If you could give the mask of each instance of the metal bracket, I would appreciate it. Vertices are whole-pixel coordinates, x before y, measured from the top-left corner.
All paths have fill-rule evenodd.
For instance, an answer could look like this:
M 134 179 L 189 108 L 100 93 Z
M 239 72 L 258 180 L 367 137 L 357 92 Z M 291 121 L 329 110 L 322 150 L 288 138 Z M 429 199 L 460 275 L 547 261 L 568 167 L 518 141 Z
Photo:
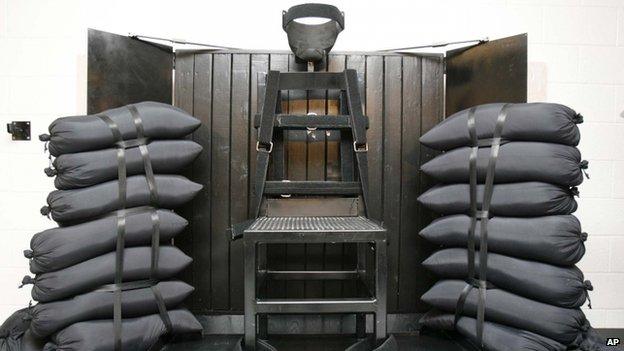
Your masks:
M 7 123 L 7 132 L 12 135 L 12 140 L 17 141 L 26 141 L 31 140 L 31 121 L 12 121 L 11 123 Z

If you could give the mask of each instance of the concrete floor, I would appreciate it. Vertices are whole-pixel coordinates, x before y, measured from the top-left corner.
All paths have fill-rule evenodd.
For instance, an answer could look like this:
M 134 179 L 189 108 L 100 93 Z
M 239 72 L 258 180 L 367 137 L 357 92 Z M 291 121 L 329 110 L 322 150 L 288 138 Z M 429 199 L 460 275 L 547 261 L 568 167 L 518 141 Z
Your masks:
M 271 336 L 270 343 L 280 351 L 343 351 L 349 346 L 356 342 L 356 339 L 345 336 L 326 336 L 287 335 L 283 336 Z M 474 349 L 450 338 L 437 335 L 395 335 L 401 351 L 474 351 Z M 233 351 L 241 336 L 235 335 L 206 335 L 199 339 L 174 341 L 163 347 L 161 351 Z M 603 329 L 598 331 L 605 337 L 618 337 L 624 341 L 624 329 Z
M 269 340 L 272 345 L 280 351 L 343 351 L 358 340 L 343 336 L 313 336 L 289 335 L 287 336 L 272 336 Z M 398 335 L 396 336 L 400 351 L 472 351 L 472 349 L 467 348 L 454 341 L 441 337 L 421 335 Z M 223 336 L 212 335 L 210 336 L 204 336 L 202 339 L 181 341 L 171 343 L 164 347 L 161 351 L 229 351 L 233 350 L 240 337 L 235 335 Z

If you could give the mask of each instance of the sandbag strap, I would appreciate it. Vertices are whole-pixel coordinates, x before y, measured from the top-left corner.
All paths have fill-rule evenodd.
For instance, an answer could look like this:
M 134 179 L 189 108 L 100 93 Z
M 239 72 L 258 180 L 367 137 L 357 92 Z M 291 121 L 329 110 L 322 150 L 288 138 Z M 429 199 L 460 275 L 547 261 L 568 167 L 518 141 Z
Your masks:
M 123 136 L 120 131 L 118 125 L 108 116 L 104 114 L 98 114 L 97 116 L 105 122 L 111 131 L 115 140 L 114 146 L 125 149 L 136 147 L 147 144 L 150 140 L 144 136 L 144 129 L 143 124 L 137 109 L 134 105 L 128 105 L 127 107 L 132 115 L 134 124 L 137 132 L 137 137 L 134 139 L 124 140 Z
M 122 351 L 122 328 L 123 330 L 122 321 L 122 308 L 121 304 L 122 296 L 122 292 L 119 288 L 114 291 L 113 319 L 114 339 L 114 351 Z
M 488 233 L 489 211 L 493 194 L 495 170 L 501 144 L 501 137 L 506 119 L 509 104 L 504 104 L 499 113 L 493 135 L 493 142 L 491 148 L 487 171 L 482 203 L 481 210 L 486 215 L 481 217 L 480 227 L 479 270 L 479 303 L 477 311 L 477 341 L 483 348 L 483 330 L 485 319 L 485 310 L 487 283 L 488 249 Z
M 154 281 L 158 281 L 159 256 L 160 242 L 160 219 L 156 210 L 157 209 L 152 209 L 151 218 L 153 230 L 152 230 L 151 253 L 150 276 L 150 280 Z M 161 320 L 165 326 L 168 334 L 172 333 L 173 329 L 170 317 L 167 310 L 165 302 L 158 288 L 154 284 L 151 288 L 155 298 Z
M 151 218 L 153 230 L 152 230 L 151 253 L 150 278 L 156 280 L 158 277 L 159 260 L 160 238 L 160 219 L 156 210 L 154 209 L 151 214 Z
M 469 183 L 470 209 L 471 219 L 467 242 L 468 273 L 467 280 L 467 284 L 462 291 L 456 305 L 455 314 L 454 325 L 456 325 L 463 312 L 466 299 L 473 287 L 473 284 L 469 283 L 474 281 L 476 277 L 475 272 L 475 268 L 476 242 L 475 235 L 477 219 L 477 161 L 479 146 L 479 142 L 477 137 L 476 128 L 475 114 L 477 106 L 470 108 L 468 115 L 467 126 L 471 142 L 471 152 L 469 158 Z
M 145 143 L 137 145 L 139 149 L 143 161 L 146 179 L 150 193 L 150 203 L 154 206 L 158 204 L 158 194 L 152 166 L 148 148 Z M 137 134 L 137 141 L 144 140 L 148 140 L 145 137 L 143 122 L 136 106 L 131 104 L 126 106 L 131 113 Z
M 115 271 L 115 277 L 114 281 L 115 285 L 113 307 L 113 320 L 115 344 L 115 351 L 122 351 L 122 291 L 118 286 L 123 283 L 123 272 L 124 258 L 126 219 L 125 214 L 119 212 L 117 215 L 117 237 L 116 248 Z M 117 152 L 123 152 L 123 149 L 119 148 Z M 122 205 L 125 207 L 125 197 Z M 121 178 L 120 178 L 119 181 L 121 185 Z
M 470 205 L 471 219 L 470 227 L 468 235 L 468 279 L 473 279 L 475 276 L 475 253 L 476 249 L 475 244 L 475 234 L 477 219 L 477 162 L 479 146 L 476 131 L 476 124 L 475 117 L 476 107 L 472 107 L 469 111 L 468 118 L 468 129 L 472 144 L 471 152 L 469 158 Z
M 494 138 L 487 138 L 483 139 L 478 139 L 477 144 L 479 148 L 483 147 L 483 148 L 487 147 L 491 147 L 494 143 Z M 504 145 L 512 141 L 501 137 L 499 142 L 497 143 L 500 145 Z
M 124 291 L 136 290 L 138 289 L 149 288 L 157 284 L 158 281 L 151 279 L 141 280 L 121 283 L 119 284 L 109 284 L 103 285 L 92 291 L 97 292 L 113 292 L 117 290 Z
M 156 286 L 152 286 L 151 289 L 154 295 L 160 317 L 168 333 L 173 333 L 173 328 L 171 320 L 167 310 L 165 302 L 160 291 Z
M 125 208 L 126 203 L 127 191 L 127 174 L 125 158 L 125 149 L 119 146 L 117 149 L 118 179 L 118 192 L 120 208 Z M 112 133 L 114 137 L 117 141 L 123 141 L 123 138 L 118 126 L 109 116 L 103 114 L 99 114 L 98 117 L 104 121 L 108 126 Z
M 467 280 L 466 285 L 460 294 L 457 303 L 457 307 L 455 311 L 454 321 L 454 325 L 458 325 L 457 324 L 462 316 L 466 300 L 469 294 L 473 288 L 479 288 L 482 283 L 478 280 L 473 278 Z M 489 282 L 486 282 L 486 289 L 492 289 L 496 287 Z
M 148 140 L 144 135 L 144 129 L 142 120 L 136 106 L 128 105 L 136 131 L 136 139 L 125 141 L 118 126 L 110 117 L 103 114 L 98 115 L 108 126 L 116 140 L 118 168 L 119 199 L 121 211 L 117 211 L 117 235 L 114 284 L 99 290 L 104 291 L 111 288 L 114 293 L 113 310 L 113 318 L 115 345 L 115 351 L 122 351 L 122 290 L 150 286 L 154 292 L 163 321 L 169 330 L 170 326 L 170 320 L 168 315 L 163 317 L 163 309 L 165 314 L 164 302 L 159 292 L 154 287 L 156 280 L 158 267 L 160 232 L 160 222 L 156 210 L 152 210 L 151 216 L 153 229 L 151 250 L 150 281 L 123 283 L 123 270 L 125 243 L 127 186 L 127 174 L 125 152 L 126 148 L 138 147 L 143 161 L 146 179 L 150 195 L 150 204 L 155 206 L 158 202 L 158 194 L 153 169 L 146 144 Z
M 157 189 L 156 182 L 148 150 L 146 145 L 140 145 L 139 148 L 144 165 L 145 175 L 149 190 L 150 194 L 150 204 L 156 207 L 159 202 L 159 198 Z

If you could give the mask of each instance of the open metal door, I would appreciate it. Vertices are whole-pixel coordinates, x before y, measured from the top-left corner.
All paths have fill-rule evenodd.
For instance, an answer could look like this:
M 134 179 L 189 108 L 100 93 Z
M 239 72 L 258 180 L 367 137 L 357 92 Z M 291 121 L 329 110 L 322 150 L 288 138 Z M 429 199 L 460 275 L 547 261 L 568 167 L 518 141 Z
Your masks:
M 88 88 L 87 106 L 89 114 L 96 113 L 107 109 L 147 100 L 172 104 L 172 87 L 173 51 L 171 47 L 145 42 L 137 39 L 96 30 L 89 29 L 88 36 Z
M 458 111 L 480 104 L 498 102 L 522 103 L 527 101 L 527 33 L 513 36 L 447 52 L 446 61 L 446 117 Z

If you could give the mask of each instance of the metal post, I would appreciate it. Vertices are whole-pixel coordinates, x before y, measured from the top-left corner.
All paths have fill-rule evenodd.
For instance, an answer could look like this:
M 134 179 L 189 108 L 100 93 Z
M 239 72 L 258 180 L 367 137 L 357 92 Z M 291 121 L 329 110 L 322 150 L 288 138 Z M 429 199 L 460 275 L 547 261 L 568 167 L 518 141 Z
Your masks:
M 387 296 L 386 292 L 387 280 L 387 240 L 378 240 L 375 242 L 376 246 L 376 280 L 375 285 L 377 304 L 377 311 L 375 315 L 375 332 L 377 340 L 382 340 L 386 338 L 387 330 Z
M 245 299 L 244 308 L 245 312 L 244 323 L 244 330 L 245 350 L 250 351 L 256 349 L 256 265 L 256 242 L 251 239 L 244 238 L 244 250 L 245 254 L 244 261 L 245 278 L 244 291 Z
M 267 271 L 267 259 L 266 255 L 267 251 L 267 245 L 258 243 L 256 251 L 257 255 L 257 264 L 258 270 L 265 272 Z M 258 337 L 261 339 L 268 339 L 268 317 L 265 313 L 257 316 L 258 326 Z M 264 283 L 265 286 L 256 286 L 256 296 L 261 296 L 261 295 L 265 289 L 268 280 L 265 276 Z
M 367 281 L 369 272 L 367 272 L 366 267 L 366 260 L 367 250 L 366 250 L 368 243 L 356 243 L 357 265 L 357 270 L 361 280 L 365 287 L 368 289 L 368 285 Z M 356 314 L 356 338 L 366 338 L 366 314 Z
M 360 339 L 366 337 L 366 314 L 356 314 L 356 337 Z

